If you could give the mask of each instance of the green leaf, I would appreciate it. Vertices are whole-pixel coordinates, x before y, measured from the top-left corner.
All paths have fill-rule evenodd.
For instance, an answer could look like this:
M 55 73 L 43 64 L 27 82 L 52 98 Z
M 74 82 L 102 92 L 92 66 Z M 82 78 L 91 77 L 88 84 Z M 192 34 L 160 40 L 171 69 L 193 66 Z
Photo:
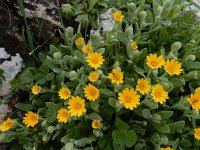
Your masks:
M 103 136 L 104 137 L 100 137 L 98 141 L 98 145 L 100 149 L 103 149 L 106 145 L 107 142 L 105 137 Z
M 100 91 L 102 92 L 100 93 L 109 97 L 116 97 L 115 93 L 108 89 L 101 89 Z
M 112 132 L 112 136 L 114 143 L 118 144 L 122 144 L 122 145 L 124 144 L 128 147 L 130 148 L 131 147 L 136 143 L 137 139 L 137 135 L 134 130 L 119 130 L 117 129 Z
M 146 119 L 151 119 L 152 116 L 150 110 L 148 109 L 143 109 L 142 112 L 142 116 Z
M 109 98 L 108 101 L 109 105 L 115 108 L 116 107 L 116 103 L 119 102 L 117 100 L 113 98 Z
M 182 78 L 173 78 L 171 81 L 175 89 L 175 87 L 177 87 L 185 85 L 185 80 Z
M 90 12 L 93 8 L 95 5 L 99 0 L 90 0 L 89 3 L 89 7 L 87 11 L 88 12 Z
M 126 130 L 129 129 L 129 125 L 125 122 L 123 121 L 118 117 L 117 116 L 115 123 L 116 128 L 118 129 L 122 129 Z
M 183 147 L 191 147 L 192 145 L 191 141 L 186 139 L 182 139 L 179 144 Z
M 160 124 L 153 123 L 153 125 L 155 128 L 156 129 L 160 132 L 163 133 L 170 133 L 170 129 L 169 127 L 166 123 L 162 123 Z
M 99 108 L 99 102 L 97 101 L 92 101 L 91 103 L 91 107 L 94 111 L 98 112 L 99 111 L 98 106 Z
M 80 147 L 82 147 L 88 144 L 91 144 L 91 142 L 89 138 L 82 138 L 82 139 L 75 141 L 77 142 L 76 146 L 77 145 Z
M 200 62 L 186 62 L 188 63 L 184 63 L 183 66 L 186 68 L 194 70 L 199 70 L 200 68 Z
M 102 121 L 101 115 L 100 117 L 97 113 L 92 113 L 88 115 L 88 118 L 92 120 L 98 119 L 98 120 Z
M 166 119 L 170 118 L 173 114 L 175 112 L 171 111 L 161 111 L 157 113 L 163 118 L 161 119 Z
M 57 114 L 57 110 L 58 111 L 60 107 L 56 104 L 52 102 L 47 102 L 44 104 L 48 107 L 47 112 L 47 116 L 49 116 Z
M 129 41 L 125 35 L 125 33 L 124 33 L 120 31 L 121 32 L 116 33 L 118 34 L 116 35 L 119 40 L 119 41 L 123 42 L 127 47 L 129 42 Z
M 170 129 L 171 133 L 177 132 L 182 133 L 182 129 L 183 129 L 185 125 L 185 121 L 181 120 L 183 121 L 180 121 L 169 124 Z
M 151 109 L 155 109 L 158 108 L 158 103 L 151 102 L 153 101 L 150 99 L 146 99 L 142 102 Z
M 16 105 L 15 103 L 15 107 L 21 110 L 25 111 L 29 111 L 33 109 L 33 106 L 30 104 L 21 103 L 17 103 Z

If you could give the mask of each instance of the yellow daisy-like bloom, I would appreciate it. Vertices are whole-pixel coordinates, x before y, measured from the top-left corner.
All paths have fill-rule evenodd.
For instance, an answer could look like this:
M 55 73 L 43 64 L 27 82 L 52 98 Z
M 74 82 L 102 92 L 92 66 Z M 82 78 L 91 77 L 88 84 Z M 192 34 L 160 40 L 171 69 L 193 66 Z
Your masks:
M 69 104 L 68 108 L 69 110 L 70 116 L 75 116 L 80 117 L 85 111 L 86 113 L 85 105 L 85 101 L 78 96 L 75 97 L 73 96 L 72 95 L 71 99 L 70 99 L 68 104 Z
M 123 83 L 123 73 L 118 69 L 113 69 L 111 74 L 110 72 L 108 76 L 108 77 L 111 81 L 113 83 L 119 84 Z
M 89 45 L 84 45 L 82 49 L 83 52 L 86 53 L 92 52 L 93 48 L 91 44 L 87 44 Z
M 100 120 L 93 120 L 92 125 L 93 128 L 96 129 L 100 128 L 101 122 L 100 124 Z
M 169 98 L 168 96 L 168 92 L 167 92 L 164 90 L 162 85 L 158 84 L 156 84 L 152 89 L 151 96 L 153 97 L 153 101 L 156 102 L 158 102 L 162 104 L 167 101 L 165 100 Z
M 132 49 L 137 49 L 138 47 L 136 43 L 134 42 L 133 41 L 130 45 Z
M 87 63 L 88 61 L 89 66 L 96 69 L 102 65 L 104 61 L 103 56 L 102 57 L 101 53 L 96 52 L 92 52 L 90 53 L 89 53 L 86 59 Z
M 151 86 L 149 80 L 145 79 L 138 79 L 136 89 L 138 91 L 142 94 L 143 94 L 143 95 L 148 93 L 150 90 Z
M 58 111 L 57 116 L 58 122 L 61 122 L 66 123 L 67 122 L 69 117 L 69 113 L 67 109 L 63 108 L 59 110 Z
M 32 92 L 34 95 L 38 95 L 40 93 L 41 89 L 41 87 L 35 84 L 32 88 Z
M 191 105 L 193 109 L 198 111 L 199 109 L 200 111 L 200 93 L 194 93 L 196 94 L 191 94 L 189 98 L 187 99 L 188 101 Z
M 88 77 L 89 81 L 93 82 L 97 81 L 99 77 L 99 73 L 95 71 L 92 71 Z
M 134 109 L 132 108 L 136 108 L 138 104 L 139 106 L 140 102 L 140 96 L 138 95 L 137 94 L 134 90 L 135 89 L 131 89 L 125 88 L 122 92 L 118 94 L 118 98 L 121 104 L 125 106 L 125 108 L 132 110 Z
M 195 93 L 200 94 L 200 87 L 199 87 L 195 89 Z
M 171 75 L 180 75 L 183 70 L 182 68 L 181 70 L 181 66 L 182 64 L 174 59 L 170 59 L 172 60 L 167 60 L 165 65 L 164 68 L 167 73 Z
M 40 114 L 34 113 L 31 111 L 27 111 L 29 112 L 24 115 L 27 117 L 23 117 L 23 121 L 26 125 L 28 128 L 29 126 L 33 127 L 38 123 L 39 115 Z
M 59 91 L 58 93 L 60 98 L 60 99 L 64 99 L 65 100 L 69 98 L 71 94 L 71 92 L 68 88 L 62 87 Z
M 166 148 L 162 148 L 159 150 L 175 150 L 173 148 L 167 147 Z
M 14 126 L 14 121 L 12 119 L 8 118 L 6 119 L 8 120 L 3 121 L 0 126 L 0 131 L 3 132 L 7 131 L 8 130 Z
M 78 46 L 83 44 L 84 42 L 84 38 L 82 37 L 80 37 L 75 40 L 75 44 Z
M 200 128 L 195 128 L 194 131 L 195 131 L 194 136 L 196 139 L 200 140 Z
M 151 55 L 147 56 L 147 65 L 152 69 L 154 69 L 161 68 L 165 63 L 163 55 L 157 56 L 157 54 L 149 54 Z
M 122 21 L 124 17 L 121 12 L 122 11 L 115 11 L 113 14 L 114 20 L 118 22 L 122 22 Z
M 93 101 L 95 101 L 99 96 L 99 89 L 91 84 L 88 84 L 84 89 L 85 96 L 88 100 Z

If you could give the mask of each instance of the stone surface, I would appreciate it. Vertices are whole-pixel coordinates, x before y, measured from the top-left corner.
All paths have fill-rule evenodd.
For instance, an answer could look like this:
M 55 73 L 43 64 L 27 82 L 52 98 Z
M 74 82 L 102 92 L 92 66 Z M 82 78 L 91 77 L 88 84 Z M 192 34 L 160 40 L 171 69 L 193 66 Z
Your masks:
M 0 84 L 0 96 L 6 96 L 4 95 L 8 94 L 10 87 L 9 81 L 15 78 L 16 76 L 21 70 L 23 66 L 23 59 L 21 58 L 19 53 L 16 53 L 16 55 L 12 56 L 7 53 L 4 48 L 0 48 L 0 58 L 1 62 L 3 61 L 2 65 L 1 63 L 0 66 L 0 70 L 1 68 L 4 72 L 5 82 L 4 80 L 1 86 Z M 8 59 L 4 61 L 3 60 L 3 59 Z M 11 60 L 8 60 L 9 59 Z
M 112 15 L 112 9 L 108 9 L 107 11 L 100 15 L 100 21 L 101 19 L 100 23 L 100 27 L 102 27 L 104 31 L 111 31 L 113 29 L 115 22 Z

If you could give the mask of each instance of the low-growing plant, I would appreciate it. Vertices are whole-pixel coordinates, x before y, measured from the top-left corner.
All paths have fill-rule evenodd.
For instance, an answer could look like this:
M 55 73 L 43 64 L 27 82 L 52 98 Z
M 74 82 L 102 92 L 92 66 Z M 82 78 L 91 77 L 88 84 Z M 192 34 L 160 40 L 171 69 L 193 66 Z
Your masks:
M 199 32 L 200 22 L 194 18 L 196 17 L 196 11 L 187 11 L 183 10 L 190 4 L 184 0 L 177 1 L 173 0 L 155 0 L 147 3 L 143 0 L 138 3 L 127 3 L 127 9 L 122 11 L 113 8 L 113 18 L 115 22 L 114 30 L 104 32 L 101 34 L 95 33 L 90 35 L 90 40 L 86 41 L 79 33 L 74 34 L 73 28 L 69 27 L 64 30 L 60 35 L 66 43 L 57 45 L 50 45 L 49 51 L 40 53 L 38 57 L 41 65 L 37 68 L 26 68 L 12 83 L 11 93 L 19 91 L 24 91 L 30 94 L 25 103 L 19 103 L 14 106 L 20 111 L 3 122 L 0 126 L 1 133 L 0 138 L 6 142 L 12 142 L 12 149 L 17 149 L 20 145 L 25 149 L 81 149 L 88 150 L 92 149 L 117 150 L 131 149 L 140 150 L 153 149 L 151 150 L 189 149 L 198 150 L 200 146 L 200 130 L 199 126 L 200 92 L 199 88 L 200 84 L 199 40 L 200 42 Z

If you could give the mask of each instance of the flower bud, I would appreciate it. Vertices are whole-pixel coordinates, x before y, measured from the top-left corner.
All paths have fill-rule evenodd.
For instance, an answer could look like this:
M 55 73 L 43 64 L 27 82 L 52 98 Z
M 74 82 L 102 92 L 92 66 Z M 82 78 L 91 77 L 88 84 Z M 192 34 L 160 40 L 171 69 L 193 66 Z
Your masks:
M 174 42 L 171 46 L 171 53 L 175 53 L 176 52 L 180 49 L 182 45 L 181 42 Z
M 158 16 L 160 16 L 162 14 L 163 10 L 163 6 L 158 5 L 160 4 L 155 3 L 154 9 L 153 13 L 154 12 L 155 17 Z
M 47 122 L 45 119 L 41 124 L 42 127 L 46 127 L 45 126 Z
M 134 3 L 130 3 L 127 5 L 129 13 L 133 15 L 134 16 L 135 16 L 137 9 L 135 4 Z
M 51 134 L 57 129 L 53 126 L 49 126 L 47 129 L 47 132 Z
M 53 54 L 53 58 L 57 60 L 60 60 L 62 56 L 62 53 L 60 52 L 56 52 Z
M 74 29 L 71 27 L 67 27 L 67 29 L 65 29 L 65 37 L 68 39 L 73 37 L 73 35 Z
M 76 72 L 77 71 L 70 71 L 69 74 L 69 78 L 71 81 L 76 80 L 78 76 Z
M 190 5 L 190 3 L 188 2 L 183 2 L 181 6 L 181 9 L 184 9 Z
M 195 61 L 196 57 L 195 55 L 189 55 L 184 59 L 187 61 Z
M 42 138 L 43 142 L 47 142 L 49 139 L 49 138 L 46 133 Z
M 67 19 L 69 20 L 71 17 L 73 13 L 73 7 L 69 4 L 62 4 L 61 7 L 61 11 L 66 18 Z
M 125 33 L 126 37 L 130 40 L 132 38 L 133 32 L 133 27 L 132 26 L 128 26 L 125 31 Z
M 141 11 L 140 13 L 139 11 L 139 18 L 141 22 L 144 22 L 145 18 L 146 20 L 147 14 L 145 11 Z
M 164 89 L 168 89 L 170 87 L 169 83 L 165 82 L 163 83 L 162 84 Z

